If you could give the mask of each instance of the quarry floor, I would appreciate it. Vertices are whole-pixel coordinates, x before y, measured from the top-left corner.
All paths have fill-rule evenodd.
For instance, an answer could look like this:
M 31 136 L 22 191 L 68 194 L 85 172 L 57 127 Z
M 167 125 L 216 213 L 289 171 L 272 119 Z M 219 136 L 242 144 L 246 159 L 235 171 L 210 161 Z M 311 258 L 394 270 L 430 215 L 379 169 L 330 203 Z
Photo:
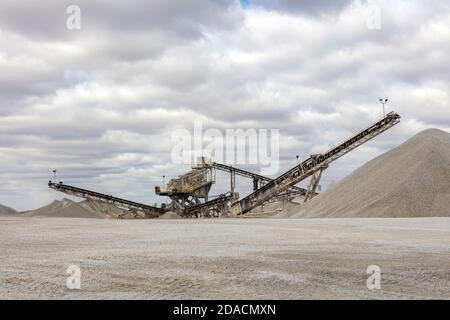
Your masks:
M 238 299 L 446 299 L 450 299 L 450 218 L 387 219 L 322 219 L 318 220 L 238 219 L 194 220 L 107 220 L 67 218 L 0 217 L 0 299 Z M 71 265 L 78 265 L 81 270 L 81 290 L 70 290 L 66 287 L 67 269 Z M 366 283 L 369 276 L 366 272 L 369 264 L 381 267 L 381 290 L 368 290 Z

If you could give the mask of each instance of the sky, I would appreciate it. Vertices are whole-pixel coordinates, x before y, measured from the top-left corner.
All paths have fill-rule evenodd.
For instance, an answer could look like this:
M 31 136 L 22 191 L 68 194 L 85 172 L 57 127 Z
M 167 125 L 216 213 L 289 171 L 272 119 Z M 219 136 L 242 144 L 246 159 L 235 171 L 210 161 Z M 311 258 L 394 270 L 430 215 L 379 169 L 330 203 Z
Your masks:
M 189 170 L 189 164 L 174 163 L 170 155 L 174 146 L 173 133 L 184 129 L 192 133 L 195 119 L 205 127 L 224 131 L 231 128 L 279 130 L 279 174 L 297 164 L 296 155 L 303 159 L 314 153 L 323 152 L 382 117 L 382 108 L 378 98 L 390 98 L 385 109 L 397 111 L 403 118 L 400 124 L 332 164 L 324 173 L 321 185 L 326 189 L 368 161 L 405 141 L 426 128 L 439 128 L 450 132 L 450 4 L 449 0 L 347 1 L 230 0 L 140 1 L 43 1 L 0 0 L 0 203 L 21 210 L 33 209 L 65 196 L 47 188 L 53 170 L 57 170 L 57 179 L 66 183 L 150 204 L 165 201 L 154 194 L 154 186 L 162 184 L 163 174 L 167 180 Z M 211 193 L 225 191 L 229 177 L 217 172 L 218 182 Z M 251 189 L 251 181 L 239 179 L 239 190 L 242 196 Z M 259 166 L 246 167 L 257 172 Z

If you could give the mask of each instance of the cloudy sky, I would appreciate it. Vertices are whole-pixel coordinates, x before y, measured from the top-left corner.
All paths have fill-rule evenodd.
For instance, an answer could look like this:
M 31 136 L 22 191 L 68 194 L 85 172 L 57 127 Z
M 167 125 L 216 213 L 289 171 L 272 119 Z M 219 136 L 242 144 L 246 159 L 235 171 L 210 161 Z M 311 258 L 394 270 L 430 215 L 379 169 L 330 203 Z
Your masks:
M 449 0 L 347 1 L 229 0 L 206 1 L 195 0 L 177 1 L 159 0 L 145 1 L 40 1 L 0 0 L 0 203 L 22 210 L 34 208 L 64 196 L 45 187 L 53 169 L 58 171 L 58 179 L 67 183 L 148 203 L 161 202 L 153 193 L 153 186 L 161 184 L 162 176 L 173 177 L 189 169 L 188 165 L 174 164 L 170 156 L 174 143 L 171 133 L 182 128 L 192 131 L 194 120 L 201 120 L 205 128 L 280 129 L 280 173 L 296 163 L 295 155 L 305 158 L 311 153 L 324 151 L 378 119 L 383 114 L 378 98 L 390 98 L 389 108 L 402 114 L 402 123 L 336 162 L 324 175 L 322 185 L 326 188 L 369 160 L 399 144 L 421 130 L 432 127 L 450 130 L 450 4 Z M 74 3 L 81 9 L 80 29 L 73 28 L 72 11 L 66 9 Z M 241 181 L 241 193 L 251 186 Z

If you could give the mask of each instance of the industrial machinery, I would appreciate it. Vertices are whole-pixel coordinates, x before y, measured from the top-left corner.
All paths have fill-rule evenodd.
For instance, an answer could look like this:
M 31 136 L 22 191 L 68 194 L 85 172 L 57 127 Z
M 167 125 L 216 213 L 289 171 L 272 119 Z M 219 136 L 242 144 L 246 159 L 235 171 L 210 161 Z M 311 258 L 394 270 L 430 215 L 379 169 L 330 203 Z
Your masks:
M 204 165 L 198 166 L 193 166 L 191 171 L 182 175 L 175 179 L 171 179 L 168 184 L 162 188 L 158 186 L 155 187 L 155 194 L 162 196 L 168 196 L 171 200 L 170 209 L 177 212 L 181 212 L 186 208 L 192 206 L 199 205 L 205 202 L 208 202 L 208 195 L 212 185 L 215 183 L 215 170 L 205 164 Z M 207 158 L 202 158 L 203 163 Z
M 67 185 L 62 182 L 57 183 L 50 180 L 48 183 L 49 188 L 74 196 L 115 205 L 120 208 L 132 214 L 133 218 L 152 218 L 157 217 L 167 211 L 166 209 L 147 205 L 135 202 L 96 192 L 72 186 Z
M 241 169 L 216 162 L 211 162 L 207 157 L 201 157 L 199 163 L 193 166 L 191 171 L 182 175 L 175 179 L 171 179 L 164 189 L 158 186 L 155 187 L 155 194 L 162 196 L 166 196 L 172 199 L 168 209 L 175 212 L 182 216 L 191 217 L 217 217 L 226 214 L 231 202 L 239 198 L 239 194 L 235 192 L 235 175 L 253 179 L 253 188 L 256 190 L 273 179 Z M 209 192 L 215 181 L 216 176 L 215 169 L 230 173 L 230 193 L 220 195 L 209 201 Z M 308 191 L 302 188 L 292 187 L 291 189 L 274 198 L 278 201 L 287 201 L 292 199 L 297 196 L 306 196 Z
M 253 191 L 255 191 L 263 186 L 268 183 L 273 181 L 273 179 L 238 168 L 231 166 L 215 162 L 204 161 L 204 166 L 208 166 L 225 172 L 230 173 L 230 191 L 232 195 L 234 195 L 235 185 L 235 176 L 238 175 L 243 177 L 252 179 L 253 183 Z M 296 197 L 302 196 L 306 198 L 307 193 L 308 195 L 308 190 L 299 187 L 293 186 L 288 190 L 280 194 L 273 198 L 268 200 L 276 199 L 276 201 L 289 201 Z M 318 194 L 314 192 L 311 192 L 310 198 Z
M 400 122 L 400 115 L 394 112 L 390 112 L 381 119 L 337 146 L 324 153 L 312 155 L 305 160 L 275 179 L 269 178 L 227 165 L 209 161 L 203 156 L 200 163 L 193 166 L 191 171 L 176 178 L 170 180 L 166 187 L 155 187 L 155 194 L 162 196 L 166 196 L 171 199 L 171 203 L 160 208 L 131 201 L 59 183 L 49 182 L 49 187 L 61 192 L 80 197 L 110 203 L 134 213 L 136 217 L 143 217 L 147 218 L 156 217 L 170 210 L 175 212 L 184 217 L 217 217 L 227 214 L 234 216 L 244 215 L 268 201 L 277 201 L 290 200 L 298 196 L 303 197 L 303 201 L 307 201 L 316 195 L 316 190 L 319 184 L 323 171 L 334 161 Z M 230 189 L 228 193 L 213 197 L 209 196 L 209 192 L 216 179 L 215 169 L 230 173 Z M 253 183 L 253 192 L 239 201 L 239 195 L 235 192 L 235 179 L 236 175 L 252 179 Z M 311 177 L 307 190 L 294 186 L 310 177 Z
M 186 217 L 208 217 L 215 218 L 227 215 L 230 202 L 232 198 L 231 194 L 225 194 L 219 196 L 212 200 L 196 205 L 185 208 L 182 213 Z
M 311 176 L 312 176 L 311 182 L 308 188 L 308 192 L 306 196 L 307 201 L 310 192 L 315 192 L 321 176 L 323 172 L 332 162 L 395 125 L 400 122 L 400 115 L 394 112 L 390 112 L 383 118 L 367 128 L 363 130 L 337 146 L 322 154 L 311 155 L 309 158 L 280 176 L 239 201 L 235 201 L 230 208 L 231 214 L 235 216 L 244 214 L 257 207 L 273 197 L 289 189 L 294 185 Z
M 210 165 L 206 157 L 202 157 L 200 163 L 193 166 L 191 171 L 182 175 L 175 179 L 171 179 L 167 185 L 162 189 L 158 186 L 155 187 L 155 194 L 162 196 L 166 196 L 170 198 L 171 202 L 168 207 L 169 210 L 176 212 L 181 216 L 188 217 L 218 217 L 227 213 L 232 196 L 228 194 L 223 194 L 218 196 L 213 199 L 209 199 L 209 192 L 212 186 L 215 182 L 215 168 Z

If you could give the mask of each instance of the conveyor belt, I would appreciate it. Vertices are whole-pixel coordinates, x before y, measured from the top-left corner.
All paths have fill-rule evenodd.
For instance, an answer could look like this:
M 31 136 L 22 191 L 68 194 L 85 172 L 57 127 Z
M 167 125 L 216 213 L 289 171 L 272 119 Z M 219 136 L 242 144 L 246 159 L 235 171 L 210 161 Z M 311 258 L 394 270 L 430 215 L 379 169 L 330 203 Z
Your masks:
M 211 165 L 211 166 L 219 170 L 231 173 L 235 172 L 234 173 L 244 177 L 254 179 L 268 183 L 273 181 L 273 179 L 257 174 L 241 169 L 227 165 L 215 162 L 214 161 Z M 293 196 L 302 195 L 306 195 L 307 190 L 303 188 L 292 186 L 290 192 L 292 192 Z
M 231 200 L 231 195 L 222 195 L 217 198 L 197 205 L 190 206 L 185 208 L 184 213 L 184 215 L 189 216 L 197 215 L 201 212 L 199 211 L 205 210 L 219 206 L 223 206 L 226 207 L 228 201 Z
M 230 212 L 234 215 L 244 214 L 267 201 L 273 197 L 287 190 L 296 184 L 326 167 L 332 162 L 364 143 L 385 131 L 400 122 L 400 115 L 394 112 L 390 112 L 384 117 L 369 127 L 363 130 L 324 154 L 314 155 L 267 184 L 252 193 L 239 201 L 235 202 L 230 208 Z
M 130 210 L 135 209 L 141 210 L 153 216 L 158 216 L 166 212 L 167 210 L 160 208 L 139 203 L 124 199 L 118 198 L 113 196 L 100 193 L 64 184 L 62 182 L 56 183 L 49 181 L 48 186 L 53 189 L 71 195 L 87 199 L 91 199 L 113 204 L 120 207 Z

